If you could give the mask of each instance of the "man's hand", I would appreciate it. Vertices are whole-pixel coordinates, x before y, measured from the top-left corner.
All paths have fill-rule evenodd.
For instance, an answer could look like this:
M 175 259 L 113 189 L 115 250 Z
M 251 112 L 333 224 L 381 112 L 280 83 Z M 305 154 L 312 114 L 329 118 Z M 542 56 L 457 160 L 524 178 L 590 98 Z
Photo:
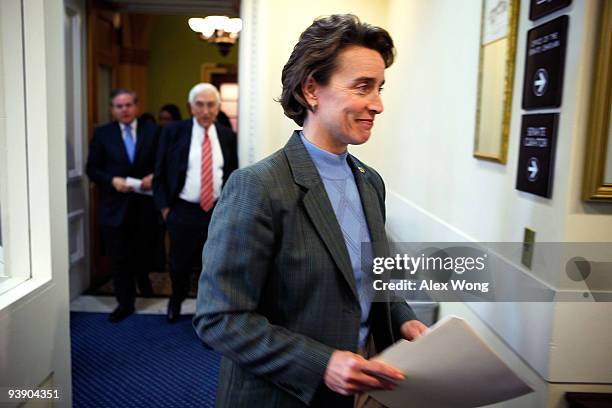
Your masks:
M 153 174 L 150 174 L 141 179 L 141 189 L 144 191 L 151 190 L 152 186 Z
M 421 322 L 417 320 L 411 320 L 401 324 L 400 331 L 403 338 L 410 341 L 414 340 L 419 337 L 427 330 L 427 326 Z
M 370 361 L 357 354 L 347 351 L 336 350 L 332 354 L 326 369 L 324 376 L 324 381 L 328 388 L 335 392 L 344 395 L 352 395 L 374 390 L 390 390 L 394 389 L 396 385 L 395 381 L 400 381 L 405 378 L 404 374 L 397 369 L 380 361 Z
M 127 183 L 125 178 L 119 177 L 113 177 L 112 180 L 112 185 L 118 192 L 125 193 L 133 191 L 132 187 L 130 187 Z
M 164 222 L 167 221 L 168 214 L 170 209 L 168 208 L 170 207 L 166 207 L 161 209 L 162 219 L 163 217 Z

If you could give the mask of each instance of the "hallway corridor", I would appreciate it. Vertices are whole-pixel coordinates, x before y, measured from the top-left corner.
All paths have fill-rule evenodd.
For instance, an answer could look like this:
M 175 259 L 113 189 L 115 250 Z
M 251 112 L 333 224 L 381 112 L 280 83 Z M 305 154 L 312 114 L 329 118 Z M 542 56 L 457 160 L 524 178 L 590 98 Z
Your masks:
M 107 314 L 114 306 L 114 299 L 110 297 L 81 296 L 71 304 L 71 329 L 73 392 L 73 407 L 176 407 L 214 407 L 219 359 L 217 354 L 206 349 L 195 335 L 191 323 L 191 315 L 194 309 L 194 300 L 185 301 L 185 314 L 177 324 L 170 325 L 166 322 L 165 313 L 166 299 L 138 299 L 136 306 L 138 312 L 119 324 L 113 325 L 108 323 Z

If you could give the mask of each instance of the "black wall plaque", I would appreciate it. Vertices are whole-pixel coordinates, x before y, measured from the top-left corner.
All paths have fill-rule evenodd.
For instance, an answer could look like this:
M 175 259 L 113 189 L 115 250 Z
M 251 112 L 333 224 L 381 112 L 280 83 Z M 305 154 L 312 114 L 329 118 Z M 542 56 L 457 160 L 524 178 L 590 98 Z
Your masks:
M 558 118 L 558 113 L 546 114 L 523 115 L 522 120 L 516 189 L 545 197 L 550 199 L 552 191 L 555 149 Z
M 530 8 L 529 19 L 533 21 L 543 17 L 570 5 L 572 0 L 531 0 L 530 4 Z
M 523 109 L 553 108 L 561 105 L 566 44 L 567 40 L 567 30 L 569 17 L 564 15 L 547 23 L 529 30 L 527 36 L 526 59 L 522 105 Z

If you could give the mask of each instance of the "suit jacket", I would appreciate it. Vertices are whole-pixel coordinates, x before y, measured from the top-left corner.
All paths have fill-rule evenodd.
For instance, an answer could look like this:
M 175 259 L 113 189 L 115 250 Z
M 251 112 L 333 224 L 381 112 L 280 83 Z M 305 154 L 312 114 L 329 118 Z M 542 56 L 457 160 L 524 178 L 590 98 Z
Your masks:
M 357 351 L 361 313 L 353 271 L 342 233 L 321 179 L 296 131 L 285 147 L 257 164 L 236 171 L 229 180 L 214 211 L 209 229 L 209 236 L 203 251 L 203 270 L 200 278 L 194 326 L 199 338 L 222 354 L 217 400 L 217 407 L 302 407 L 307 405 L 322 407 L 353 407 L 353 397 L 344 397 L 329 390 L 322 381 L 331 354 L 335 349 Z M 355 176 L 373 243 L 387 243 L 384 228 L 384 183 L 376 172 L 349 155 L 349 162 Z M 414 314 L 406 303 L 372 303 L 370 323 L 376 347 L 381 350 L 400 338 L 399 328 L 404 321 L 415 319 Z
M 116 191 L 112 184 L 112 177 L 127 177 L 142 178 L 154 172 L 157 147 L 157 126 L 148 122 L 138 121 L 138 125 L 136 130 L 137 140 L 134 162 L 130 163 L 123 141 L 119 124 L 115 122 L 96 128 L 89 149 L 89 154 L 86 169 L 87 174 L 91 181 L 95 182 L 98 188 L 98 222 L 102 225 L 116 227 L 122 224 L 126 215 L 129 202 L 137 202 L 142 208 L 146 215 L 154 216 L 154 207 L 152 199 L 146 196 L 134 193 L 121 193 Z
M 164 127 L 160 139 L 160 144 L 156 162 L 155 173 L 153 185 L 155 203 L 159 209 L 170 207 L 174 204 L 183 188 L 185 183 L 193 125 L 192 118 L 181 121 L 174 122 Z M 223 185 L 238 166 L 236 134 L 231 130 L 215 122 L 215 125 L 224 160 L 223 173 Z

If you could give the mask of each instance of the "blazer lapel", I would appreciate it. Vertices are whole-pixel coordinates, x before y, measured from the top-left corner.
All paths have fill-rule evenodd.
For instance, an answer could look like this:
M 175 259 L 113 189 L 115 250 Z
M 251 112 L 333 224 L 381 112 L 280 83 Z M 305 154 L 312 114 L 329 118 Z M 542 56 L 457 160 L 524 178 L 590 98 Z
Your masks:
M 360 195 L 363 209 L 369 229 L 372 243 L 381 243 L 386 242 L 386 237 L 383 216 L 380 207 L 380 201 L 374 188 L 368 178 L 369 176 L 365 167 L 349 154 L 348 159 L 349 164 L 353 172 Z
M 230 160 L 229 156 L 230 154 L 230 149 L 228 145 L 229 140 L 226 137 L 225 133 L 221 127 L 215 122 L 214 124 L 217 134 L 218 141 L 221 148 L 224 163 L 223 168 L 223 175 L 225 180 L 225 175 L 227 171 Z
M 326 191 L 317 170 L 301 140 L 299 133 L 295 131 L 284 149 L 287 158 L 292 171 L 295 182 L 307 189 L 303 199 L 304 206 L 319 235 L 329 251 L 332 258 L 340 270 L 356 299 L 359 299 L 354 276 L 350 259 L 342 233 Z
M 220 128 L 220 127 L 216 122 L 211 126 L 214 126 L 217 134 L 217 138 L 219 142 L 224 160 L 224 164 L 227 163 L 227 154 L 228 148 L 227 148 L 225 135 Z
M 145 129 L 145 125 L 144 127 L 140 120 L 137 126 L 136 137 L 137 141 L 136 146 L 134 158 L 134 163 L 136 163 L 138 159 L 140 153 L 146 140 Z
M 381 207 L 381 201 L 373 184 L 369 179 L 373 176 L 359 161 L 349 154 L 348 161 L 354 175 L 361 199 L 363 210 L 370 233 L 371 243 L 371 257 L 385 257 L 389 256 L 389 248 L 385 230 L 383 214 Z M 364 273 L 369 274 L 371 271 L 371 265 L 361 265 Z M 388 291 L 376 295 L 377 299 L 384 299 L 388 298 Z M 391 278 L 387 275 L 385 275 L 387 280 Z M 372 310 L 376 310 L 374 306 Z M 386 314 L 381 315 L 386 317 Z
M 177 143 L 177 154 L 179 158 L 178 164 L 180 163 L 179 171 L 182 175 L 183 179 L 182 185 L 184 182 L 185 173 L 187 169 L 189 160 L 189 154 L 191 143 L 192 134 L 193 128 L 193 121 L 191 120 L 186 121 L 184 129 L 180 131 L 177 137 L 179 138 L 176 143 Z

